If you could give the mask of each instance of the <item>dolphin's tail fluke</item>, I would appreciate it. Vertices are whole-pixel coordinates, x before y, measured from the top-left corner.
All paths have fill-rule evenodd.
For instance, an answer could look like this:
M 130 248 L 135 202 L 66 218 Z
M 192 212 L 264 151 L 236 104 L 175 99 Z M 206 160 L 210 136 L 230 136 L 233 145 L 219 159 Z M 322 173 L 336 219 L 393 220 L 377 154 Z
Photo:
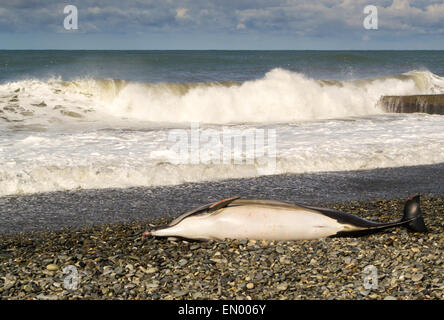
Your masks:
M 420 206 L 420 196 L 416 194 L 416 196 L 409 198 L 406 203 L 404 209 L 404 213 L 403 217 L 401 221 L 406 221 L 411 220 L 410 222 L 406 223 L 406 227 L 410 230 L 416 232 L 428 232 L 426 227 L 422 216 L 422 212 Z

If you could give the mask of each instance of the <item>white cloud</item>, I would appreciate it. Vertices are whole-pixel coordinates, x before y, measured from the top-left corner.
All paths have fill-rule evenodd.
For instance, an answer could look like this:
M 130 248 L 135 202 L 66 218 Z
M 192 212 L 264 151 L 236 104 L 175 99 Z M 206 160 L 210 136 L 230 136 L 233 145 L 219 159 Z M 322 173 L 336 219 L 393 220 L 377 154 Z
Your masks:
M 393 0 L 392 4 L 388 7 L 388 9 L 399 10 L 404 11 L 410 9 L 410 5 L 409 0 Z
M 281 0 L 170 0 L 166 1 L 152 0 L 136 0 L 125 2 L 118 0 L 76 0 L 75 3 L 79 10 L 79 24 L 92 32 L 110 32 L 131 33 L 136 32 L 145 33 L 161 31 L 170 32 L 182 31 L 211 32 L 229 32 L 237 30 L 258 34 L 282 34 L 303 35 L 309 37 L 349 36 L 361 39 L 365 31 L 362 24 L 364 19 L 363 8 L 369 4 L 377 6 L 379 27 L 378 34 L 384 34 L 388 37 L 392 34 L 412 36 L 416 34 L 443 34 L 444 24 L 444 1 L 422 0 Z M 59 29 L 63 20 L 63 4 L 55 0 L 1 0 L 0 17 L 0 30 L 9 32 L 36 31 L 50 31 Z M 372 34 L 372 38 L 377 36 Z
M 177 9 L 176 10 L 176 19 L 184 19 L 188 18 L 187 12 L 188 14 L 188 9 L 186 8 L 179 8 Z
M 92 14 L 96 14 L 95 15 L 102 13 L 100 12 L 104 12 L 102 11 L 104 10 L 98 7 L 91 7 L 87 9 L 87 12 Z

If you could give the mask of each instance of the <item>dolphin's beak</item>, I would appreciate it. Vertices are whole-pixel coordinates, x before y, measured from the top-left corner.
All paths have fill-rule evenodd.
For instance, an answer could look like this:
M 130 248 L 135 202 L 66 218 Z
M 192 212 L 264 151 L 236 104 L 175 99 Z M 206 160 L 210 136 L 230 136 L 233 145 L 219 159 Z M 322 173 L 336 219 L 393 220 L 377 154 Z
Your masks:
M 147 237 L 151 235 L 149 231 L 148 230 L 143 233 L 143 237 Z

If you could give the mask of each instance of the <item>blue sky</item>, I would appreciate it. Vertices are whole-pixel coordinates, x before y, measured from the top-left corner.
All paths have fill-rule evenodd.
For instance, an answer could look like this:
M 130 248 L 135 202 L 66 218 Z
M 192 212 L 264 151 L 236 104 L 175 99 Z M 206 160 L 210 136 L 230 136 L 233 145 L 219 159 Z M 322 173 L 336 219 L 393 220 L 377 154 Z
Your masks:
M 56 0 L 0 0 L 0 49 L 319 49 L 323 50 L 334 49 L 444 49 L 444 0 L 372 0 L 165 0 L 67 0 L 63 2 Z M 78 30 L 65 30 L 63 23 L 66 16 L 63 12 L 65 5 L 75 5 L 78 10 Z M 378 10 L 378 30 L 366 30 L 362 23 L 367 16 L 363 11 L 366 5 L 374 5 Z

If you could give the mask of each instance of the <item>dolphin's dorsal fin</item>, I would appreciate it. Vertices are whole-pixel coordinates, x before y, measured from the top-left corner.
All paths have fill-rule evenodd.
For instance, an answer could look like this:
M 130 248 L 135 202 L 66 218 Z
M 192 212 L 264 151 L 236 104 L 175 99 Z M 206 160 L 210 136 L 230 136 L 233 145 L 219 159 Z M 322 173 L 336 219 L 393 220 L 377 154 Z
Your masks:
M 232 202 L 240 198 L 240 196 L 237 196 L 230 198 L 219 201 L 212 204 L 208 207 L 208 211 L 211 212 L 215 211 L 227 206 Z

